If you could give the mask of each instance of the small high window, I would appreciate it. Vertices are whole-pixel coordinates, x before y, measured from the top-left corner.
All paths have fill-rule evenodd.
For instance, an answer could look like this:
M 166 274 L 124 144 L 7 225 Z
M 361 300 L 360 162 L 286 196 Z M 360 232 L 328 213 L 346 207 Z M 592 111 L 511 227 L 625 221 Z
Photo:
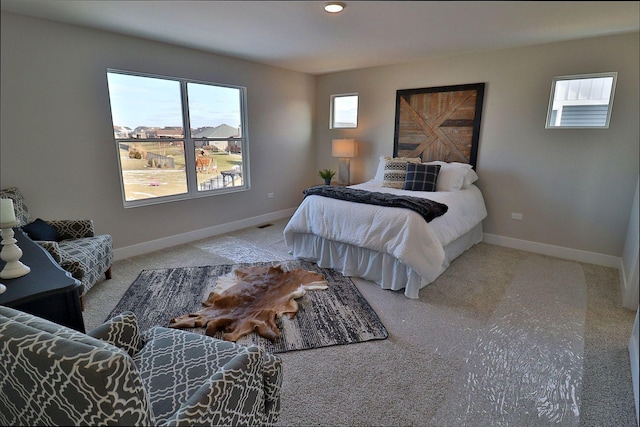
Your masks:
M 610 119 L 617 76 L 617 72 L 554 77 L 552 85 L 546 123 L 546 128 L 608 128 Z
M 358 112 L 358 94 L 340 94 L 340 95 L 331 95 L 331 114 L 330 129 L 343 128 L 357 128 Z

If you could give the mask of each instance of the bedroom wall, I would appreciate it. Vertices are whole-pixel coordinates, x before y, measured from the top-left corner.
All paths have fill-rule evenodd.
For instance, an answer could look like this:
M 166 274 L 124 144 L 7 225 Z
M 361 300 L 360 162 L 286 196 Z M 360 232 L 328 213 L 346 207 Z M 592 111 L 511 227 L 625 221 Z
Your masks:
M 485 240 L 494 243 L 618 267 L 623 250 L 639 168 L 639 81 L 639 33 L 595 38 L 515 49 L 436 58 L 410 63 L 322 75 L 318 77 L 317 91 L 316 168 L 338 168 L 337 159 L 331 158 L 330 147 L 332 138 L 357 138 L 361 156 L 351 161 L 353 182 L 362 182 L 373 178 L 380 155 L 392 155 L 393 147 L 396 90 L 486 82 L 477 169 L 480 179 L 478 184 L 485 197 L 489 217 L 484 222 Z M 548 130 L 544 128 L 551 85 L 553 76 L 618 71 L 618 77 L 610 129 L 572 129 Z M 352 130 L 328 130 L 330 94 L 359 93 L 359 128 Z M 513 212 L 524 214 L 521 221 L 510 219 Z
M 127 36 L 41 20 L 3 12 L 1 18 L 1 136 L 0 177 L 2 187 L 18 186 L 26 196 L 31 213 L 44 219 L 92 217 L 99 233 L 112 233 L 117 256 L 123 257 L 198 238 L 221 231 L 289 215 L 299 202 L 302 190 L 314 181 L 312 171 L 315 167 L 312 146 L 312 127 L 315 104 L 315 78 L 309 75 Z M 237 85 L 247 86 L 251 176 L 252 187 L 249 191 L 130 209 L 123 208 L 110 112 L 106 75 L 107 67 Z M 273 198 L 266 198 L 269 192 L 275 193 Z
M 639 176 L 636 186 L 628 228 L 623 254 L 621 260 L 621 289 L 623 306 L 633 310 L 638 310 L 640 285 L 639 274 L 640 231 L 640 178 Z
M 478 54 L 436 58 L 404 64 L 323 75 L 316 77 L 232 58 L 126 36 L 31 18 L 4 12 L 1 17 L 0 180 L 2 187 L 17 185 L 24 191 L 34 215 L 46 218 L 93 217 L 99 232 L 112 233 L 117 256 L 122 257 L 287 215 L 300 203 L 302 188 L 321 182 L 314 172 L 325 167 L 337 169 L 337 160 L 330 156 L 331 138 L 354 137 L 360 142 L 360 156 L 352 161 L 352 177 L 357 182 L 373 178 L 379 155 L 392 155 L 396 89 L 487 82 L 478 160 L 479 186 L 484 192 L 490 217 L 483 224 L 491 242 L 530 249 L 567 248 L 596 262 L 619 267 L 638 173 L 639 138 L 639 33 Z M 123 209 L 112 134 L 105 71 L 109 67 L 248 86 L 252 179 L 251 191 L 132 209 Z M 551 79 L 556 75 L 617 70 L 618 82 L 610 130 L 544 130 Z M 359 129 L 353 130 L 328 130 L 329 95 L 350 92 L 360 93 Z M 511 211 L 524 214 L 522 222 L 510 219 Z

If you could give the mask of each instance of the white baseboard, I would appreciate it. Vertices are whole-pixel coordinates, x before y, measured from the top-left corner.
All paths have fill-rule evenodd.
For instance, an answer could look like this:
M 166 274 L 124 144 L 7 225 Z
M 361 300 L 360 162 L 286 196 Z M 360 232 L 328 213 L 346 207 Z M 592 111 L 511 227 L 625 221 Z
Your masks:
M 116 261 L 174 246 L 187 243 L 222 234 L 246 228 L 263 224 L 270 221 L 274 221 L 292 216 L 295 211 L 295 207 L 290 209 L 284 210 L 218 225 L 188 232 L 121 248 L 114 249 L 114 260 Z
M 566 259 L 592 264 L 615 268 L 620 268 L 621 258 L 613 256 L 601 254 L 546 244 L 506 237 L 492 234 L 483 233 L 483 242 L 487 243 L 526 251 Z

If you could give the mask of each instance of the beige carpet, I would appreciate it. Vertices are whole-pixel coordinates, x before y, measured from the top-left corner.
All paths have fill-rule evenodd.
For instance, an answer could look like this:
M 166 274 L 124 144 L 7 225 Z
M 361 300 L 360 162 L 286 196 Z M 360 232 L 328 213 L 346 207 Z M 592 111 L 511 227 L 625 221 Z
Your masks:
M 280 354 L 285 365 L 280 425 L 306 425 L 533 426 L 636 426 L 635 412 L 627 346 L 635 313 L 621 307 L 618 270 L 553 258 L 481 243 L 466 252 L 435 282 L 421 291 L 419 300 L 408 300 L 401 292 L 385 291 L 373 283 L 357 279 L 352 280 L 389 330 L 388 340 Z M 85 323 L 89 330 L 103 321 L 141 270 L 164 268 L 284 260 L 292 259 L 285 248 L 282 235 L 285 219 L 265 228 L 251 228 L 114 263 L 112 280 L 97 284 L 85 298 Z

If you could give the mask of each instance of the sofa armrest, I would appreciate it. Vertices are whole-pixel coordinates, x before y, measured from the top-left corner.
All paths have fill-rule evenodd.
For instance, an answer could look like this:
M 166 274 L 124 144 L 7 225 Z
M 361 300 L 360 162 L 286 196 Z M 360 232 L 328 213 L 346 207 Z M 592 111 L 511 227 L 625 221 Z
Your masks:
M 60 264 L 62 260 L 62 256 L 60 250 L 58 242 L 52 241 L 36 241 L 39 245 L 43 247 L 52 257 L 56 263 Z
M 126 311 L 110 319 L 101 325 L 90 331 L 86 334 L 109 343 L 127 352 L 132 358 L 136 355 L 142 347 L 142 342 L 136 317 L 134 312 Z
M 256 347 L 249 347 L 246 351 L 235 356 L 225 364 L 213 375 L 169 418 L 161 425 L 265 425 L 264 398 L 264 389 L 262 377 L 263 363 L 263 353 Z
M 62 240 L 89 237 L 93 237 L 95 234 L 95 228 L 92 220 L 88 219 L 80 219 L 76 220 L 47 220 L 46 222 L 56 228 Z
M 41 246 L 50 254 L 53 259 L 61 268 L 69 273 L 73 277 L 78 280 L 81 280 L 85 273 L 80 262 L 80 261 L 63 256 L 59 243 L 54 241 L 34 241 Z
M 187 331 L 160 327 L 153 327 L 141 333 L 144 345 L 134 359 L 147 390 L 157 422 L 162 425 L 190 424 L 217 424 L 264 425 L 277 418 L 278 414 L 270 414 L 267 410 L 267 405 L 276 413 L 279 409 L 279 396 L 267 397 L 267 393 L 277 393 L 281 382 L 279 360 L 265 357 L 265 352 L 256 346 L 248 347 Z M 270 373 L 265 375 L 265 369 Z
M 266 424 L 270 425 L 274 425 L 278 420 L 280 412 L 280 402 L 281 388 L 283 379 L 282 366 L 282 361 L 279 356 L 265 352 L 263 355 L 264 360 L 263 377 L 265 393 L 265 404 Z

